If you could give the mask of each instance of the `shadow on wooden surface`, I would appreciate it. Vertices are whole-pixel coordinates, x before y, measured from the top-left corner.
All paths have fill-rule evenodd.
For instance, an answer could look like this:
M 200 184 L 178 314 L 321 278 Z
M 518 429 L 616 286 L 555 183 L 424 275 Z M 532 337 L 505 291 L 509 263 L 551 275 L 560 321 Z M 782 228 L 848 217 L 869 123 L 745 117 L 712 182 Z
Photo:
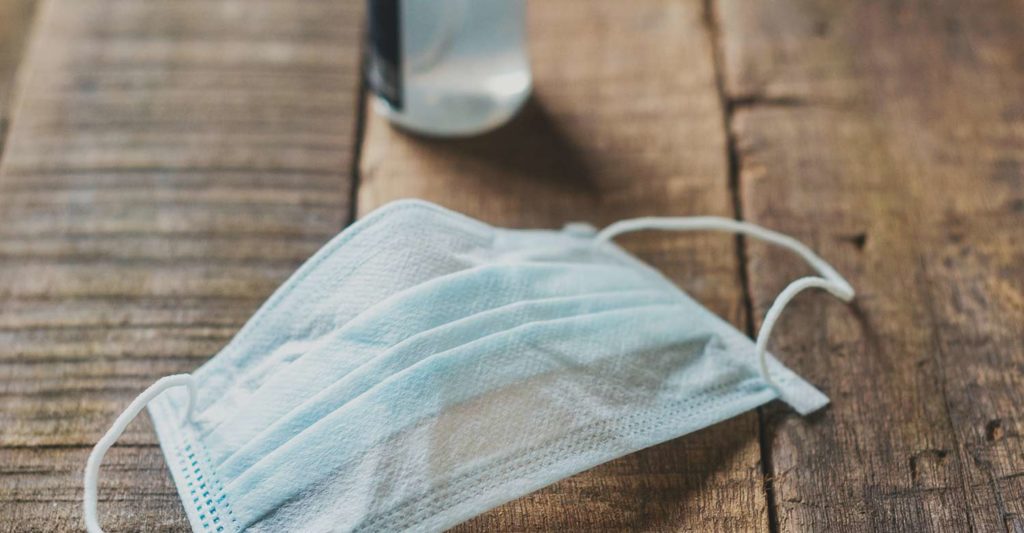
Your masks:
M 722 110 L 716 89 L 710 41 L 701 1 L 548 0 L 530 5 L 530 31 L 536 99 L 508 126 L 479 138 L 454 141 L 429 140 L 402 133 L 374 114 L 368 113 L 359 174 L 358 210 L 363 214 L 397 197 L 421 197 L 500 226 L 531 228 L 558 227 L 574 219 L 601 226 L 621 218 L 649 215 L 711 214 L 732 215 Z M 511 531 L 704 531 L 755 531 L 767 529 L 767 508 L 760 462 L 757 414 L 751 413 L 595 468 L 508 503 L 454 528 L 456 532 Z M 621 239 L 624 244 L 671 277 L 707 306 L 742 328 L 746 321 L 734 238 L 715 235 L 670 236 L 647 234 Z
M 533 95 L 513 119 L 497 129 L 481 135 L 464 139 L 433 139 L 403 132 L 410 137 L 410 142 L 422 145 L 422 149 L 432 151 L 438 158 L 472 159 L 482 167 L 499 168 L 514 175 L 518 179 L 535 181 L 539 186 L 550 187 L 582 195 L 590 195 L 596 200 L 600 193 L 599 185 L 590 180 L 594 174 L 584 152 L 577 143 L 545 108 L 543 102 L 538 95 Z

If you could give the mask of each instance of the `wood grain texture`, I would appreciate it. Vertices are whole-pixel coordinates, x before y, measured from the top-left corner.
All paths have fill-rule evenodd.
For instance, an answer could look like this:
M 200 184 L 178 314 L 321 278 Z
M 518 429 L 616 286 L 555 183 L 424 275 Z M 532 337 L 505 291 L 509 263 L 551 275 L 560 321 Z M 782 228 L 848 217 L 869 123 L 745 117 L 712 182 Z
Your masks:
M 30 447 L 26 448 L 0 448 L 0 471 L 3 481 L 0 485 L 0 530 L 10 533 L 84 531 L 80 510 L 82 493 L 79 479 L 90 450 L 84 447 Z M 117 446 L 106 455 L 103 467 L 103 488 L 101 514 L 105 530 L 176 532 L 189 530 L 178 495 L 158 447 L 157 446 Z M 115 507 L 125 509 L 113 517 Z
M 400 197 L 421 197 L 506 227 L 556 227 L 571 219 L 601 224 L 638 215 L 735 214 L 794 235 L 812 245 L 849 277 L 860 293 L 853 309 L 820 295 L 803 295 L 787 312 L 771 345 L 779 357 L 829 393 L 834 403 L 820 414 L 804 419 L 779 406 L 744 416 L 587 471 L 475 518 L 455 531 L 679 530 L 714 531 L 1024 531 L 1024 151 L 1024 7 L 1009 0 L 853 3 L 821 0 L 646 0 L 546 0 L 529 6 L 536 95 L 512 125 L 466 141 L 430 141 L 403 134 L 368 112 L 359 170 L 358 213 Z M 124 405 L 156 377 L 195 368 L 222 347 L 273 288 L 349 219 L 356 121 L 361 0 L 43 0 L 39 7 L 0 171 L 0 532 L 79 530 L 82 469 L 89 449 Z M 720 236 L 650 234 L 622 241 L 715 311 L 745 329 L 749 300 L 757 324 L 779 289 L 805 271 L 795 258 L 773 249 Z M 182 531 L 188 527 L 146 417 L 139 417 L 105 461 L 99 510 L 109 531 Z M 23 40 L 32 0 L 0 0 L 0 121 Z
M 1018 2 L 831 2 L 815 0 L 779 0 L 761 3 L 716 1 L 732 120 L 743 209 L 747 219 L 786 231 L 810 243 L 851 279 L 859 294 L 854 312 L 822 295 L 802 296 L 788 312 L 773 342 L 774 352 L 832 395 L 832 407 L 808 421 L 774 409 L 768 430 L 780 531 L 1024 531 L 1024 238 L 1024 35 L 1020 28 L 1024 7 Z M 760 317 L 784 282 L 803 272 L 793 259 L 759 246 L 749 246 L 748 265 L 755 316 Z
M 722 110 L 716 87 L 711 42 L 700 1 L 680 1 L 556 0 L 529 5 L 529 34 L 535 84 L 535 97 L 510 125 L 482 137 L 459 141 L 430 141 L 394 130 L 382 118 L 368 114 L 358 194 L 360 214 L 399 197 L 422 197 L 497 225 L 516 227 L 556 227 L 575 219 L 603 225 L 617 219 L 645 215 L 732 214 Z M 767 512 L 759 460 L 757 415 L 749 414 L 698 433 L 618 460 L 556 484 L 469 521 L 455 531 L 679 530 L 750 531 L 767 529 Z M 633 250 L 668 274 L 708 306 L 742 328 L 745 318 L 735 244 L 729 237 L 702 235 L 675 236 L 650 234 L 622 240 Z
M 0 531 L 67 531 L 81 528 L 81 473 L 88 450 L 132 397 L 159 376 L 193 369 L 219 350 L 277 285 L 349 219 L 352 157 L 355 146 L 361 1 L 183 0 L 49 0 L 41 3 L 0 172 L 0 461 Z M 108 457 L 101 477 L 100 512 L 108 531 L 177 530 L 188 528 L 146 416 L 139 418 Z

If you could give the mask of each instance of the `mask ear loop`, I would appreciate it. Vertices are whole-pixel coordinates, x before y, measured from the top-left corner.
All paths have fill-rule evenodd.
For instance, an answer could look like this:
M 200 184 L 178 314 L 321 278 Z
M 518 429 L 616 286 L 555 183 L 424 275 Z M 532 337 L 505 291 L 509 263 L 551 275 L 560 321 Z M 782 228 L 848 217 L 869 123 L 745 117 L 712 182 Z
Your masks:
M 788 249 L 803 258 L 821 277 L 803 277 L 792 282 L 776 297 L 766 314 L 756 340 L 756 353 L 762 378 L 773 387 L 779 388 L 770 375 L 767 360 L 767 344 L 773 329 L 783 310 L 795 296 L 806 289 L 815 288 L 823 289 L 845 302 L 851 301 L 855 295 L 854 289 L 835 269 L 801 242 L 787 235 L 770 230 L 757 225 L 726 218 L 709 216 L 705 217 L 647 217 L 620 221 L 612 224 L 598 233 L 594 238 L 599 241 L 609 241 L 618 235 L 644 230 L 693 231 L 716 231 L 741 234 Z
M 196 382 L 190 374 L 178 374 L 161 378 L 136 397 L 118 417 L 110 428 L 93 449 L 88 458 L 84 474 L 84 488 L 83 503 L 86 528 L 89 533 L 103 533 L 98 520 L 97 511 L 99 467 L 106 453 L 122 434 L 128 425 L 141 411 L 150 402 L 167 389 L 183 385 L 189 389 L 189 402 L 184 421 L 186 424 L 192 419 L 192 412 L 196 403 Z

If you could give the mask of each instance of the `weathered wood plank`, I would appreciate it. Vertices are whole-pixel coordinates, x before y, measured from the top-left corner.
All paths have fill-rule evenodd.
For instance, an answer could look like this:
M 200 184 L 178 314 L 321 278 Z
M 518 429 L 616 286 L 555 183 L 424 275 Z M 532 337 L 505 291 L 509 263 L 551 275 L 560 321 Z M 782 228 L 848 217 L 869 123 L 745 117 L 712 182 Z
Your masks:
M 0 448 L 0 475 L 4 481 L 0 485 L 0 531 L 5 533 L 82 531 L 80 476 L 89 451 L 83 447 Z M 108 453 L 104 462 L 104 500 L 111 503 L 105 506 L 125 507 L 130 519 L 119 525 L 113 525 L 113 530 L 182 532 L 188 529 L 178 496 L 157 446 L 117 446 Z M 111 519 L 104 515 L 104 524 L 110 532 Z
M 773 341 L 774 351 L 832 394 L 834 404 L 812 423 L 775 410 L 768 429 L 780 530 L 1024 531 L 1024 300 L 1024 101 L 1024 36 L 1019 29 L 1024 10 L 1019 2 L 842 2 L 787 0 L 760 3 L 717 1 L 730 98 L 744 212 L 748 219 L 787 231 L 811 243 L 851 278 L 859 293 L 855 313 L 819 295 L 800 298 Z M 755 314 L 759 318 L 783 283 L 802 272 L 791 258 L 751 245 L 748 260 Z
M 715 214 L 732 216 L 721 104 L 716 91 L 711 44 L 700 1 L 622 2 L 618 1 L 562 0 L 531 4 L 529 18 L 530 43 L 536 84 L 535 98 L 511 125 L 483 137 L 460 141 L 429 141 L 395 131 L 382 118 L 368 114 L 358 194 L 358 211 L 363 214 L 388 201 L 409 196 L 425 198 L 495 224 L 518 227 L 557 227 L 571 220 L 586 220 L 601 226 L 619 218 L 643 215 Z M 750 413 L 738 419 L 597 468 L 506 505 L 458 527 L 457 531 L 678 530 L 750 531 L 767 529 L 767 513 L 760 472 L 757 417 Z M 643 235 L 625 242 L 641 256 L 660 267 L 703 302 L 741 327 L 745 321 L 734 241 L 726 237 Z
M 349 219 L 350 171 L 355 146 L 361 1 L 278 2 L 269 0 L 47 0 L 40 7 L 38 24 L 23 69 L 22 86 L 0 171 L 0 435 L 0 531 L 77 530 L 80 526 L 81 471 L 88 451 L 124 405 L 157 376 L 194 369 L 223 346 L 268 294 Z M 108 530 L 179 530 L 186 526 L 146 417 L 140 417 L 107 460 L 101 482 L 101 515 Z

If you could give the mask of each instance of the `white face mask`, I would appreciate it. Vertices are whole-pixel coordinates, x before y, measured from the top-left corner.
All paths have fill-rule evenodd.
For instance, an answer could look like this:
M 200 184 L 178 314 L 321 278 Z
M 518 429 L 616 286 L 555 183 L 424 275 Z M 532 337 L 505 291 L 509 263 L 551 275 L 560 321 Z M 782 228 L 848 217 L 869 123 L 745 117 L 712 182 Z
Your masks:
M 766 340 L 782 308 L 801 290 L 817 286 L 849 301 L 854 291 L 831 267 L 794 239 L 754 226 L 721 218 L 641 219 L 617 223 L 600 232 L 574 224 L 561 231 L 500 230 L 422 201 L 402 201 L 383 207 L 340 234 L 305 264 L 264 305 L 225 349 L 194 373 L 163 378 L 134 400 L 96 447 L 86 467 L 85 516 L 89 531 L 100 531 L 95 508 L 99 461 L 133 417 L 148 404 L 159 440 L 194 531 L 262 531 L 439 530 L 593 466 L 711 425 L 777 398 L 806 414 L 827 404 L 827 397 L 765 353 Z M 609 241 L 615 235 L 640 229 L 736 231 L 792 249 L 823 275 L 791 283 L 770 309 L 756 344 L 675 287 L 671 282 Z

